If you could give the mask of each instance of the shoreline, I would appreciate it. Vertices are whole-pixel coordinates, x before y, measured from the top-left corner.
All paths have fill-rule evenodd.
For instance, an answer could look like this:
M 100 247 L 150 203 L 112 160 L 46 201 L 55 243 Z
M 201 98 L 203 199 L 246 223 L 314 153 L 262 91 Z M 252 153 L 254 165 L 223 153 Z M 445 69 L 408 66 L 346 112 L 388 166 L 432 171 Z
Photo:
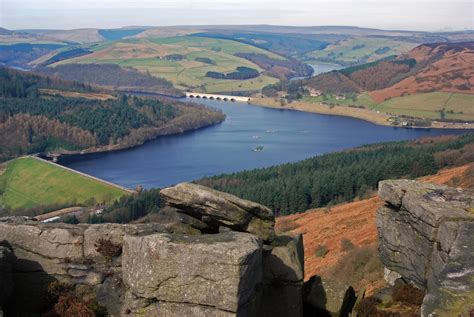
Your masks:
M 279 102 L 269 98 L 251 98 L 249 104 L 274 109 L 285 109 L 306 112 L 329 115 L 342 116 L 359 119 L 383 126 L 402 128 L 421 129 L 463 129 L 467 130 L 474 129 L 474 123 L 467 124 L 446 122 L 432 121 L 432 126 L 411 126 L 393 125 L 387 120 L 393 116 L 383 112 L 378 112 L 363 108 L 355 108 L 344 106 L 331 106 L 319 103 L 314 103 L 295 101 L 286 104 L 282 106 Z
M 44 153 L 39 155 L 39 157 L 45 160 L 52 160 L 52 158 L 57 157 L 57 161 L 58 165 L 62 165 L 64 163 L 72 160 L 81 159 L 96 155 L 100 155 L 109 153 L 129 150 L 143 145 L 164 136 L 175 135 L 191 132 L 210 127 L 222 123 L 225 119 L 212 122 L 208 124 L 197 125 L 197 126 L 187 129 L 177 126 L 164 126 L 159 129 L 163 130 L 153 137 L 139 143 L 131 145 L 120 145 L 120 144 L 105 146 L 97 148 L 91 148 L 82 150 L 58 152 L 50 153 L 49 155 Z

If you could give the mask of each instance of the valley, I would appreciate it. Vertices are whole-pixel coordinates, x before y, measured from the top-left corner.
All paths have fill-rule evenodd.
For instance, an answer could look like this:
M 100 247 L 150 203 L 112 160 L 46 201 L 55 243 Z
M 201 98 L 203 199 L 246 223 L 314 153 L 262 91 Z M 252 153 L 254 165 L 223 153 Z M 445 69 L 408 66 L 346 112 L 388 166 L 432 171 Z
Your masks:
M 159 316 L 392 317 L 469 316 L 474 308 L 465 304 L 471 301 L 474 179 L 474 30 L 438 26 L 430 31 L 343 26 L 287 26 L 264 24 L 238 25 L 232 21 L 251 21 L 255 11 L 286 23 L 286 16 L 298 15 L 298 25 L 312 22 L 303 17 L 325 13 L 325 5 L 295 3 L 282 14 L 272 2 L 236 18 L 236 3 L 216 4 L 204 10 L 192 1 L 192 19 L 219 19 L 219 5 L 235 9 L 225 11 L 226 24 L 146 26 L 148 10 L 162 24 L 174 23 L 186 14 L 170 15 L 176 4 L 149 4 L 133 24 L 123 24 L 136 14 L 135 3 L 86 3 L 79 0 L 71 11 L 87 27 L 57 29 L 39 26 L 0 29 L 0 316 L 84 317 L 107 316 Z M 7 24 L 19 18 L 20 3 L 6 8 L 17 12 L 6 18 Z M 24 26 L 47 12 L 43 10 L 19 20 Z M 118 12 L 123 12 L 119 22 L 105 23 Z M 354 3 L 344 3 L 356 19 Z M 92 23 L 95 12 L 105 13 L 100 20 Z M 410 13 L 403 6 L 403 21 L 409 21 Z M 393 13 L 381 12 L 376 19 L 383 20 Z M 431 16 L 416 13 L 417 22 Z M 375 19 L 370 13 L 360 19 Z M 383 4 L 367 11 L 378 11 Z M 115 28 L 111 25 L 134 25 Z
M 161 187 L 223 173 L 229 173 L 256 168 L 267 167 L 306 159 L 313 156 L 346 149 L 356 146 L 378 142 L 413 139 L 425 136 L 438 136 L 448 134 L 461 134 L 466 130 L 418 129 L 408 129 L 380 126 L 360 120 L 344 117 L 322 115 L 284 109 L 269 109 L 239 102 L 229 102 L 205 99 L 188 99 L 222 110 L 227 117 L 221 124 L 184 134 L 169 136 L 152 141 L 132 150 L 85 156 L 69 161 L 65 159 L 64 164 L 69 167 L 130 188 L 141 185 L 146 188 Z M 251 151 L 258 146 L 264 147 L 260 153 Z

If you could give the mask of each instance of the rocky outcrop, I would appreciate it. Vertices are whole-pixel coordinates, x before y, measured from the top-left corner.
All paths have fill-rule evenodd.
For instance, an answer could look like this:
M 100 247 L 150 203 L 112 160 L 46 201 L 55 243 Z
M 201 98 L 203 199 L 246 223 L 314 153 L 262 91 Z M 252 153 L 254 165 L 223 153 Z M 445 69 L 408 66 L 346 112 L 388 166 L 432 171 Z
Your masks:
M 46 296 L 48 284 L 54 281 L 86 286 L 99 291 L 109 279 L 121 279 L 121 255 L 113 256 L 105 251 L 99 252 L 99 245 L 101 241 L 108 241 L 121 247 L 125 235 L 144 235 L 158 232 L 181 233 L 183 228 L 173 225 L 151 224 L 129 225 L 110 224 L 90 225 L 45 224 L 19 217 L 0 220 L 0 239 L 10 246 L 14 254 L 12 277 L 15 287 L 13 300 L 8 303 L 12 310 L 21 309 L 26 315 L 34 312 L 43 311 L 48 303 Z M 187 227 L 183 232 L 187 232 Z
M 333 280 L 324 280 L 318 276 L 313 276 L 305 283 L 304 288 L 305 316 L 326 316 L 328 315 L 333 316 L 346 317 L 350 315 L 357 299 L 355 291 L 352 287 Z
M 294 237 L 284 236 L 277 236 L 269 246 L 265 246 L 263 253 L 263 278 L 260 289 L 261 293 L 261 302 L 259 316 L 301 316 L 303 312 L 303 290 L 304 268 L 304 256 L 303 241 L 302 234 Z
M 11 296 L 13 291 L 12 266 L 14 259 L 12 250 L 8 247 L 0 244 L 0 316 L 3 316 L 3 312 L 2 307 L 7 303 Z
M 302 237 L 275 236 L 273 229 L 273 216 L 268 208 L 236 197 L 192 185 L 180 185 L 170 190 L 164 190 L 168 206 L 160 210 L 156 218 L 161 223 L 129 224 L 101 224 L 89 225 L 47 224 L 20 217 L 0 219 L 0 238 L 8 247 L 0 247 L 0 308 L 3 302 L 7 316 L 35 316 L 48 310 L 52 305 L 47 291 L 48 285 L 57 281 L 73 285 L 75 292 L 94 294 L 99 304 L 105 307 L 110 316 L 302 316 L 302 292 L 304 272 Z M 191 194 L 187 195 L 182 186 L 189 189 Z M 3 288 L 4 285 L 14 285 L 14 288 Z
M 256 236 L 244 233 L 234 232 L 228 232 L 223 234 L 196 236 L 160 234 L 144 236 L 126 236 L 124 243 L 124 254 L 122 258 L 124 284 L 133 295 L 154 302 L 152 306 L 160 305 L 159 302 L 174 303 L 184 303 L 209 307 L 226 312 L 242 313 L 246 312 L 248 316 L 252 312 L 251 301 L 256 292 L 256 286 L 262 278 L 262 260 L 261 241 Z
M 220 226 L 227 227 L 235 231 L 249 232 L 258 236 L 267 242 L 271 242 L 275 236 L 274 227 L 274 216 L 270 209 L 262 205 L 246 200 L 241 199 L 231 194 L 216 191 L 201 185 L 186 183 L 182 183 L 175 186 L 161 190 L 160 195 L 166 205 L 176 208 L 177 212 L 186 214 L 193 217 L 206 224 L 208 231 L 218 231 Z
M 406 180 L 384 181 L 379 183 L 379 195 L 387 204 L 378 210 L 377 217 L 377 225 L 380 242 L 379 252 L 382 261 L 389 270 L 399 273 L 403 278 L 419 288 L 426 290 L 422 308 L 422 316 L 447 316 L 468 315 L 474 308 L 474 258 L 474 195 L 473 191 L 450 188 L 445 186 L 438 186 Z

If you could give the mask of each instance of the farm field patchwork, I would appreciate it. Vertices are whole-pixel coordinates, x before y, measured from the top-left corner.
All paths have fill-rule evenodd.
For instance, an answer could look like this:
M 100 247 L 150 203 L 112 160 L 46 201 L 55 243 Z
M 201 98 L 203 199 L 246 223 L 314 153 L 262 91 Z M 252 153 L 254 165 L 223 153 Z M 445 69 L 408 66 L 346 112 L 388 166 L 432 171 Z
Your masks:
M 231 80 L 217 79 L 206 77 L 206 72 L 211 71 L 225 73 L 235 71 L 237 67 L 242 66 L 253 68 L 261 72 L 261 68 L 249 61 L 234 55 L 236 53 L 253 53 L 264 54 L 275 59 L 282 59 L 281 56 L 250 45 L 229 40 L 192 37 L 180 37 L 149 39 L 130 39 L 117 42 L 110 42 L 90 45 L 85 48 L 94 51 L 90 54 L 57 62 L 51 66 L 74 63 L 118 64 L 122 67 L 132 67 L 142 72 L 171 81 L 177 88 L 185 90 L 199 90 L 205 92 L 224 92 L 255 91 L 260 89 L 265 85 L 277 82 L 274 78 L 262 74 L 253 80 Z M 195 59 L 206 58 L 211 60 L 213 64 L 205 63 Z M 179 55 L 179 58 L 168 58 L 174 55 Z
M 390 39 L 371 37 L 361 37 L 341 41 L 338 43 L 329 46 L 323 50 L 316 50 L 306 54 L 306 58 L 311 59 L 322 59 L 335 62 L 351 64 L 370 62 L 389 56 L 402 54 L 417 46 L 419 43 L 406 42 Z

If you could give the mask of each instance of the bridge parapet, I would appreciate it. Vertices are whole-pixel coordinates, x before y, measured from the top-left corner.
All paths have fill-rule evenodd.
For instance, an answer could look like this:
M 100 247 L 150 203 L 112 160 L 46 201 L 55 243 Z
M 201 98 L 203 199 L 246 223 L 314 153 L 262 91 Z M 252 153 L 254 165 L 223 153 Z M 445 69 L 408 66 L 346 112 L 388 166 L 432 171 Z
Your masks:
M 236 101 L 243 102 L 250 102 L 251 98 L 250 97 L 238 96 L 227 95 L 209 94 L 203 93 L 187 92 L 185 93 L 187 98 L 207 99 L 214 100 L 230 101 L 234 102 Z

